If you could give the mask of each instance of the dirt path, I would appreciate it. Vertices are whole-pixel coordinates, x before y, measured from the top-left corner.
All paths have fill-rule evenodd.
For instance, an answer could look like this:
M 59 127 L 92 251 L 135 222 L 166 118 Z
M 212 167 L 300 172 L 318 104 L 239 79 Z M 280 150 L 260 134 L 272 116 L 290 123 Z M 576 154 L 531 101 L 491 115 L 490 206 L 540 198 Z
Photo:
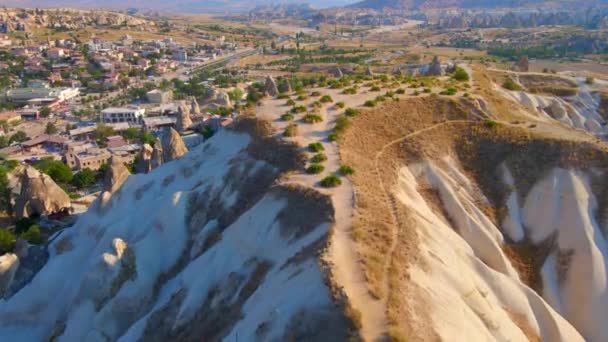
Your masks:
M 387 301 L 390 290 L 389 274 L 393 256 L 398 244 L 399 229 L 400 225 L 399 218 L 397 214 L 397 206 L 395 198 L 391 193 L 384 183 L 379 164 L 380 156 L 389 148 L 408 139 L 412 138 L 429 131 L 445 126 L 450 125 L 477 122 L 473 120 L 454 120 L 438 123 L 433 125 L 413 132 L 399 138 L 393 140 L 384 145 L 375 155 L 374 160 L 374 165 L 376 176 L 379 182 L 382 192 L 386 199 L 394 229 L 391 233 L 392 238 L 385 264 L 383 266 L 383 275 L 382 293 L 387 294 L 381 299 L 383 307 L 387 307 Z
M 371 296 L 360 262 L 356 244 L 352 236 L 352 219 L 354 211 L 354 189 L 348 178 L 342 177 L 342 185 L 335 188 L 327 189 L 319 187 L 319 181 L 327 176 L 338 172 L 340 165 L 340 156 L 338 144 L 327 140 L 327 135 L 332 132 L 337 117 L 343 113 L 343 109 L 336 108 L 333 104 L 325 104 L 317 113 L 323 117 L 323 122 L 308 125 L 300 120 L 295 120 L 299 127 L 297 137 L 287 139 L 294 141 L 304 147 L 313 142 L 321 142 L 328 160 L 323 163 L 325 171 L 318 175 L 311 175 L 304 173 L 299 173 L 291 175 L 284 181 L 317 188 L 320 192 L 331 195 L 335 213 L 335 223 L 327 257 L 332 267 L 332 271 L 335 281 L 342 287 L 352 306 L 360 312 L 362 325 L 361 333 L 365 341 L 379 341 L 384 339 L 387 331 L 387 323 L 384 303 Z M 277 136 L 281 135 L 289 122 L 284 122 L 279 117 L 291 108 L 285 105 L 286 100 L 268 99 L 257 110 L 258 116 L 270 120 L 277 131 Z M 315 88 L 308 91 L 318 91 L 325 95 L 330 95 L 335 102 L 345 102 L 345 108 L 361 106 L 367 100 L 375 98 L 379 94 L 362 91 L 356 95 L 343 95 L 340 90 L 321 88 Z M 320 98 L 316 97 L 297 103 L 306 106 Z

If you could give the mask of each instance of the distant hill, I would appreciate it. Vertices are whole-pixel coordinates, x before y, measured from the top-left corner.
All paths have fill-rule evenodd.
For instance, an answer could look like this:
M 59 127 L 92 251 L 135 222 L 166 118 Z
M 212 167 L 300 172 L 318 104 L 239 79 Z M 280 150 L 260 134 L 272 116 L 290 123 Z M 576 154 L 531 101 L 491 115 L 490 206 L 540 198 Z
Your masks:
M 247 11 L 252 9 L 259 5 L 264 5 L 282 3 L 307 3 L 316 8 L 324 8 L 338 6 L 342 6 L 354 3 L 357 0 L 311 0 L 307 1 L 295 0 L 271 1 L 273 0 L 257 0 L 253 1 L 241 0 L 177 0 L 173 1 L 155 0 L 44 0 L 0 0 L 0 5 L 8 7 L 16 7 L 20 8 L 24 7 L 35 8 L 33 7 L 45 8 L 66 7 L 88 9 L 122 9 L 133 8 L 143 10 L 162 10 L 176 12 L 224 12 Z
M 545 0 L 364 0 L 350 6 L 350 7 L 374 9 L 379 10 L 385 8 L 409 10 L 439 9 L 444 8 L 511 8 L 537 5 L 542 4 L 571 5 L 580 5 L 581 2 L 566 0 L 549 1 Z M 593 0 L 584 2 L 585 5 L 602 4 L 608 4 L 608 0 Z

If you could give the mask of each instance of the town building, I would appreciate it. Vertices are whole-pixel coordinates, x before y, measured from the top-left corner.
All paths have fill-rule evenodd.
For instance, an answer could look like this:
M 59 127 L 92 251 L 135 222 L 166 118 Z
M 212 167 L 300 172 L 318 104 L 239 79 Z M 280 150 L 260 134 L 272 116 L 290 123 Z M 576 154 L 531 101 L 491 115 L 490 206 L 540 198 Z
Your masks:
M 98 170 L 103 164 L 107 163 L 111 156 L 110 152 L 107 149 L 99 148 L 93 143 L 87 142 L 75 142 L 67 145 L 64 155 L 67 164 L 71 169 L 80 170 L 87 168 L 91 170 Z
M 150 103 L 159 104 L 164 104 L 170 102 L 173 98 L 173 94 L 171 90 L 167 90 L 155 89 L 150 91 L 145 95 Z
M 100 116 L 100 121 L 104 123 L 139 123 L 141 119 L 145 116 L 145 109 L 138 107 L 113 107 L 102 110 Z

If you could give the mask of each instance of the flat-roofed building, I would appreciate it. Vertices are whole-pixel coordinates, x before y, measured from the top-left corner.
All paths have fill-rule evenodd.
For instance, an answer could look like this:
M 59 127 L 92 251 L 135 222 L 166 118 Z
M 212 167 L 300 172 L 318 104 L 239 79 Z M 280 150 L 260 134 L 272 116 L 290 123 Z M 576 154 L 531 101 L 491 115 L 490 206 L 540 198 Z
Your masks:
M 101 111 L 100 118 L 101 122 L 110 124 L 113 123 L 139 123 L 141 119 L 145 116 L 145 109 L 138 107 L 111 107 L 113 108 L 108 108 Z
M 167 90 L 155 89 L 149 92 L 145 95 L 150 103 L 160 104 L 164 104 L 169 102 L 173 99 L 173 94 L 171 90 Z

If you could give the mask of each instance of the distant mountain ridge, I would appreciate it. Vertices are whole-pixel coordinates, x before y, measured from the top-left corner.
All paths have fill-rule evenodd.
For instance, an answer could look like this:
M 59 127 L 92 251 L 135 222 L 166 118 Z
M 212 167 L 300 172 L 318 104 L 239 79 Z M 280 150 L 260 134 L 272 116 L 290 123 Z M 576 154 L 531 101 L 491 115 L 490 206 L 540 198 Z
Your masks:
M 506 8 L 529 7 L 546 4 L 551 4 L 563 6 L 573 5 L 574 6 L 580 6 L 581 2 L 569 0 L 559 0 L 555 1 L 539 0 L 364 0 L 349 6 L 356 8 L 366 8 L 380 10 L 386 8 L 392 9 L 413 10 L 424 10 L 448 8 Z M 592 0 L 583 2 L 587 6 L 599 4 L 608 4 L 608 0 Z

